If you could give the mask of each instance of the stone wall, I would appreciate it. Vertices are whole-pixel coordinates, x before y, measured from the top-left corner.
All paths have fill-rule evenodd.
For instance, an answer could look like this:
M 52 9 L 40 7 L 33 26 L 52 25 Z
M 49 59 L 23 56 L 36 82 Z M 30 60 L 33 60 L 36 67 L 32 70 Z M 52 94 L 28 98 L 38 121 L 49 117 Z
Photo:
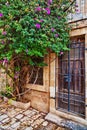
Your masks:
M 87 0 L 76 0 L 76 11 L 73 13 L 69 14 L 68 18 L 69 16 L 69 22 L 73 22 L 71 21 L 75 22 L 79 20 L 81 20 L 87 18 Z
M 27 103 L 29 100 L 31 102 L 31 106 L 36 109 L 43 112 L 48 113 L 49 111 L 49 94 L 46 92 L 39 91 L 35 90 L 31 90 L 29 93 L 24 95 L 23 99 L 25 99 Z

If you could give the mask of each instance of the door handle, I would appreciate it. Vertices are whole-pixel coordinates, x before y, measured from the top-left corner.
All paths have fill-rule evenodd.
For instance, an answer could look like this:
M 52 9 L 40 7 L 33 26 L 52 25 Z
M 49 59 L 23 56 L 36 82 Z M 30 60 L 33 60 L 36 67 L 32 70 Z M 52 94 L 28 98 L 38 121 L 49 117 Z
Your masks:
M 65 74 L 64 77 L 64 81 L 67 82 L 71 82 L 71 75 L 67 74 Z

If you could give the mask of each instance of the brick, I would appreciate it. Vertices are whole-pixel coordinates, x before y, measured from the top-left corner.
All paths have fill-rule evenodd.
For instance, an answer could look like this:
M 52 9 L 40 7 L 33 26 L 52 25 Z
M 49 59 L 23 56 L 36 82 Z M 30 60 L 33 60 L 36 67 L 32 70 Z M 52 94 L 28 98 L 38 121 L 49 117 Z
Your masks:
M 12 129 L 17 128 L 20 126 L 20 122 L 17 122 L 13 124 L 12 123 L 11 128 L 14 128 Z
M 40 117 L 41 117 L 41 114 L 38 114 L 31 117 L 34 121 L 35 120 Z
M 24 116 L 21 114 L 18 115 L 14 118 L 19 119 L 20 119 Z
M 43 126 L 47 126 L 48 124 L 47 120 L 46 122 L 45 120 L 42 125 Z
M 34 121 L 31 125 L 33 127 L 37 125 L 39 125 L 45 120 L 43 119 L 38 118 L 38 119 Z
M 29 120 L 30 119 L 26 116 L 21 119 L 19 120 L 22 122 Z
M 58 126 L 54 124 L 50 123 L 49 124 L 46 128 L 46 130 L 56 130 Z
M 37 113 L 33 111 L 28 115 L 26 116 L 31 117 L 35 115 Z
M 28 110 L 24 112 L 24 115 L 28 115 L 33 111 Z
M 1 121 L 9 116 L 6 115 L 4 114 L 0 116 L 0 121 Z
M 33 130 L 33 128 L 32 127 L 28 127 L 24 130 Z
M 55 130 L 65 130 L 67 129 L 59 127 Z
M 2 123 L 5 124 L 10 122 L 11 121 L 10 118 L 7 118 L 3 120 Z
M 11 125 L 15 123 L 17 120 L 18 119 L 12 118 L 11 121 L 10 125 L 11 123 Z

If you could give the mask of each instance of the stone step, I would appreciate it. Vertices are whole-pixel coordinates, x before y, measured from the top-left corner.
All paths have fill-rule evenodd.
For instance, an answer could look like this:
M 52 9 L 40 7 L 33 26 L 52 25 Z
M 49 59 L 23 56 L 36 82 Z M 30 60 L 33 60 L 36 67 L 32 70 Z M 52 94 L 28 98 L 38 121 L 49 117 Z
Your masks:
M 54 123 L 61 127 L 61 126 L 63 119 L 51 113 L 48 113 L 46 117 L 45 118 L 45 119 Z
M 48 113 L 48 115 L 44 118 L 48 121 L 50 121 L 58 125 L 59 127 L 60 125 L 60 128 L 56 129 L 59 130 L 87 130 L 87 125 L 85 126 L 82 125 L 76 122 L 62 118 L 61 118 L 54 114 L 50 113 Z M 62 128 L 61 127 L 64 127 L 64 129 Z

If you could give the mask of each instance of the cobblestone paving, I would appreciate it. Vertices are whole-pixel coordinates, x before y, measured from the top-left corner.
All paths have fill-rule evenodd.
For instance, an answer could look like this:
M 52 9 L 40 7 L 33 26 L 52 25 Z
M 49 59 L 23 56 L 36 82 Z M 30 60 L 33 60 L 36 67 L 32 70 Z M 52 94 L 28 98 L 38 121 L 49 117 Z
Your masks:
M 35 109 L 30 107 L 28 110 L 24 110 L 17 108 L 14 107 L 7 104 L 3 102 L 0 102 L 0 130 L 64 130 L 64 128 L 61 128 L 54 124 L 45 120 L 44 117 L 45 119 L 46 114 L 42 112 L 37 111 L 39 110 L 35 110 Z

